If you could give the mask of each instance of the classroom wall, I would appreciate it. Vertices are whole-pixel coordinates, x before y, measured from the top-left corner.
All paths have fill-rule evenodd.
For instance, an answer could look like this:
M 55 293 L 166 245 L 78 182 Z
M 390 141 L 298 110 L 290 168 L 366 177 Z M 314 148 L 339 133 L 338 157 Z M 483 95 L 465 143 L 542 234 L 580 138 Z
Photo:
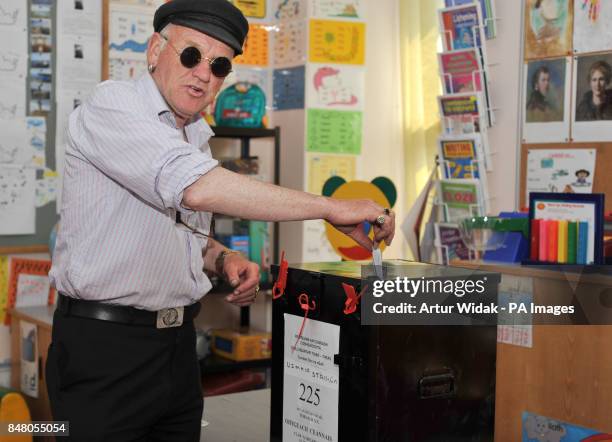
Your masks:
M 489 193 L 494 198 L 491 202 L 491 213 L 496 214 L 500 211 L 505 211 L 518 208 L 518 188 L 519 166 L 518 157 L 520 150 L 520 116 L 519 111 L 521 98 L 520 87 L 523 66 L 522 59 L 522 7 L 523 1 L 519 0 L 495 1 L 498 30 L 497 38 L 487 41 L 487 53 L 490 65 L 489 70 L 491 97 L 495 113 L 496 125 L 489 129 L 489 139 L 492 150 L 496 152 L 493 156 L 494 171 L 488 175 Z
M 401 215 L 406 209 L 403 203 L 405 190 L 401 108 L 401 83 L 399 65 L 399 4 L 400 0 L 379 0 L 367 3 L 366 27 L 365 82 L 365 108 L 363 118 L 362 152 L 357 161 L 357 179 L 369 181 L 378 176 L 384 175 L 393 181 L 398 191 L 398 202 L 393 209 L 398 213 L 396 237 L 391 247 L 385 250 L 384 259 L 406 257 L 407 246 L 399 228 L 402 220 Z M 297 189 L 304 189 L 304 130 L 281 130 L 282 149 L 281 154 L 281 185 Z M 285 251 L 289 262 L 301 262 L 303 242 L 301 222 L 281 223 L 280 238 L 281 250 Z M 275 112 L 274 124 L 283 127 L 296 127 L 291 123 L 302 117 L 303 111 L 291 111 Z

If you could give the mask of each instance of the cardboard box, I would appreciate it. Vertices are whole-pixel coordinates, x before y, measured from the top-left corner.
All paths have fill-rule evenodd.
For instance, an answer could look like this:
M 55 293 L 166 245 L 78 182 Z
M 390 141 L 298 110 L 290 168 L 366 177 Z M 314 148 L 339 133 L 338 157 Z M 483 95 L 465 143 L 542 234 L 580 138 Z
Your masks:
M 219 329 L 211 331 L 212 350 L 215 354 L 232 360 L 239 361 L 266 359 L 271 357 L 271 333 L 252 330 L 244 332 L 228 329 Z

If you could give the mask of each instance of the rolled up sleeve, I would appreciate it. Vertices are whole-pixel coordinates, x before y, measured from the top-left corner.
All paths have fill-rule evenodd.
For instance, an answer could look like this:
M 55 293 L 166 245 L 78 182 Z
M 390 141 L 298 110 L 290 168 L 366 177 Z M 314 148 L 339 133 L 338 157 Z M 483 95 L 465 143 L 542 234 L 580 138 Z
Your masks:
M 76 151 L 103 173 L 141 198 L 161 209 L 173 209 L 183 211 L 190 211 L 181 206 L 183 190 L 193 183 L 200 177 L 218 165 L 217 161 L 183 139 L 182 132 L 163 123 L 142 102 L 136 91 L 129 87 L 113 85 L 113 87 L 98 87 L 90 99 L 78 108 L 68 127 L 69 136 Z

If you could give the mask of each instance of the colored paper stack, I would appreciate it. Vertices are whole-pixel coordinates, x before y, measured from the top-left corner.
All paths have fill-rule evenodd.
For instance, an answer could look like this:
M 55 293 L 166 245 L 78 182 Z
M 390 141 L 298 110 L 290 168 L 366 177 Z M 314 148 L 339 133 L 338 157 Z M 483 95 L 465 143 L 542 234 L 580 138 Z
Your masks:
M 587 265 L 587 259 L 589 226 L 588 222 L 578 220 L 574 221 L 541 219 L 533 219 L 531 226 L 531 237 L 530 260 L 535 261 L 563 264 L 572 264 Z

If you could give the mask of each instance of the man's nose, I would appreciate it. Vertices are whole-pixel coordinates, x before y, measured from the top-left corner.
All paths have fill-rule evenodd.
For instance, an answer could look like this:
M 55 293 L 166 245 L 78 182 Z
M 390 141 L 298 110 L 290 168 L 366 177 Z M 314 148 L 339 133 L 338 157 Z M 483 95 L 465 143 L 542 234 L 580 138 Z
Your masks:
M 212 75 L 209 62 L 205 59 L 202 59 L 192 70 L 192 75 L 193 75 L 202 81 L 206 83 L 210 81 Z

